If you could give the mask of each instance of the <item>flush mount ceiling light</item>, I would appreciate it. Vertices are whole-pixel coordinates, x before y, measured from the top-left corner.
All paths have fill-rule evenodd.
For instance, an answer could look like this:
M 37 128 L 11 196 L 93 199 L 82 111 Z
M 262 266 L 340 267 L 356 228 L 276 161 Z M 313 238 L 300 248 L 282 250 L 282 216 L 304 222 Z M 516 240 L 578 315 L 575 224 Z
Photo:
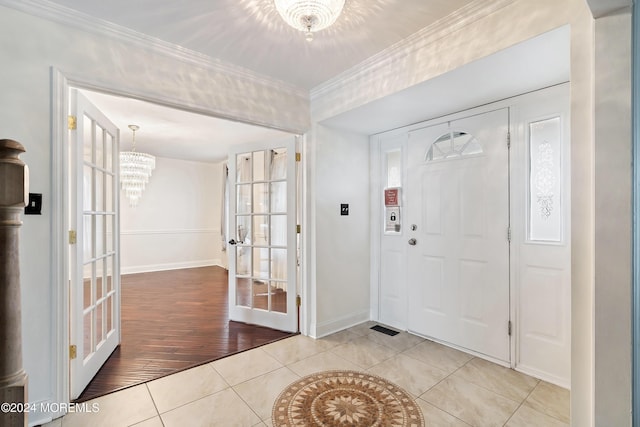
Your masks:
M 313 32 L 319 31 L 332 25 L 336 20 L 340 14 L 344 6 L 345 0 L 274 0 L 276 8 L 284 20 L 292 27 L 304 32 L 308 41 L 313 40 Z
M 136 125 L 127 126 L 132 130 L 133 134 L 132 139 L 132 150 L 128 152 L 120 152 L 119 161 L 120 159 L 120 179 L 122 188 L 126 196 L 129 200 L 130 206 L 135 207 L 138 203 L 155 166 L 155 156 L 149 154 L 138 152 L 136 150 L 135 132 L 140 128 Z

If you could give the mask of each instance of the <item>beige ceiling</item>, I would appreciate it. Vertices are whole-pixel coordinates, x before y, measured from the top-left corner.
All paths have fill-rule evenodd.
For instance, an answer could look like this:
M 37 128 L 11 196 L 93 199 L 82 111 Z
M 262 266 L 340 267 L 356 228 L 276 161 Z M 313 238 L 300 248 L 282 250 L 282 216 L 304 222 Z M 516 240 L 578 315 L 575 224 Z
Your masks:
M 303 34 L 286 25 L 274 7 L 273 0 L 110 0 L 106 1 L 68 0 L 53 0 L 53 2 L 97 18 L 120 25 L 194 51 L 235 64 L 306 89 L 310 89 L 350 68 L 473 1 L 469 0 L 346 0 L 343 13 L 332 27 L 317 33 L 313 42 L 306 42 Z
M 434 22 L 471 4 L 473 0 L 346 0 L 342 15 L 333 26 L 316 34 L 313 42 L 307 42 L 303 34 L 289 27 L 277 13 L 272 0 L 138 0 L 89 1 L 85 0 L 52 0 L 57 4 L 85 17 L 90 22 L 105 21 L 253 71 L 307 90 L 335 77 Z M 121 149 L 130 149 L 131 133 L 127 126 L 132 123 L 141 126 L 137 136 L 138 149 L 163 157 L 203 161 L 225 160 L 229 145 L 279 137 L 282 132 L 171 109 L 143 101 L 84 91 L 85 95 L 121 129 Z
M 307 42 L 303 34 L 287 26 L 276 11 L 272 0 L 147 0 L 108 0 L 52 0 L 61 7 L 72 9 L 74 16 L 99 26 L 101 21 L 117 25 L 252 71 L 309 91 L 448 15 L 459 14 L 485 0 L 346 0 L 343 13 L 333 26 L 316 34 L 313 42 Z M 456 111 L 568 80 L 568 33 L 566 29 L 550 33 L 481 60 L 398 94 L 328 120 L 326 124 L 366 134 L 371 134 L 415 121 L 427 119 L 427 115 Z M 189 160 L 218 161 L 225 159 L 230 145 L 280 137 L 282 132 L 167 108 L 141 101 L 98 93 L 84 92 L 121 130 L 122 150 L 130 147 L 131 133 L 127 127 L 131 123 L 141 126 L 137 136 L 138 148 L 159 156 Z M 439 99 L 437 111 L 428 103 L 428 99 Z M 496 79 L 496 70 L 503 73 Z

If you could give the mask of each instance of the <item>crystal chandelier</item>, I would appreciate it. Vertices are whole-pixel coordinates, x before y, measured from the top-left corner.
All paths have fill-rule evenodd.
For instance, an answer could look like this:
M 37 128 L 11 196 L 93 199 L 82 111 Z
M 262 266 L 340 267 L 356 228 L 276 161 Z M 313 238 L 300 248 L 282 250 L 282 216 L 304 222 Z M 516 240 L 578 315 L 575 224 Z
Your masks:
M 313 40 L 313 32 L 319 31 L 332 25 L 336 20 L 340 14 L 344 6 L 345 0 L 274 0 L 276 8 L 282 17 L 290 26 L 304 32 L 308 41 Z
M 129 206 L 136 207 L 155 166 L 155 156 L 144 153 L 136 152 L 135 132 L 140 128 L 136 125 L 127 126 L 132 130 L 133 134 L 132 141 L 132 150 L 128 152 L 120 152 L 119 158 L 120 162 L 120 178 L 122 189 L 129 200 Z

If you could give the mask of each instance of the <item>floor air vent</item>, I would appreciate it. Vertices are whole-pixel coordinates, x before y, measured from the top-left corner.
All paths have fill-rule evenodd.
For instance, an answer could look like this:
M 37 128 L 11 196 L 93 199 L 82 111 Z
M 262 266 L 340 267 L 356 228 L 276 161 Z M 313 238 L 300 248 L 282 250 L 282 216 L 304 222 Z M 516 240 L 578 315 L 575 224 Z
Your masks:
M 398 334 L 399 332 L 390 329 L 379 325 L 376 325 L 370 328 L 370 329 L 383 333 L 390 336 L 394 336 Z

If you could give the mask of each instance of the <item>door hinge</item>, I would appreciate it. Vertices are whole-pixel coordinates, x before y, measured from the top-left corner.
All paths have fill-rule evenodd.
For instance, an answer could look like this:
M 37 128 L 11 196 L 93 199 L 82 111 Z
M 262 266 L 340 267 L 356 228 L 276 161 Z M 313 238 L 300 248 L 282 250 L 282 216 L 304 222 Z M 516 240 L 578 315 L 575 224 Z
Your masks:
M 512 334 L 512 322 L 510 321 L 508 321 L 508 335 L 511 336 Z
M 301 299 L 300 295 L 297 295 L 296 298 L 296 306 L 299 307 L 301 306 Z
M 69 348 L 69 357 L 71 360 L 76 359 L 77 355 L 77 346 L 75 345 L 70 345 Z
M 508 242 L 511 242 L 512 236 L 511 227 L 508 227 L 507 234 Z
M 77 242 L 77 232 L 74 230 L 69 230 L 69 244 L 76 244 Z
M 507 148 L 510 149 L 511 143 L 511 136 L 510 132 L 507 132 Z
M 297 224 L 299 225 L 296 225 L 296 233 L 299 234 L 301 233 L 301 225 Z
M 76 116 L 70 115 L 68 117 L 68 128 L 69 130 L 73 130 L 77 129 L 77 120 Z
M 298 152 L 297 151 L 295 156 L 296 162 L 300 162 L 301 160 L 301 153 Z

